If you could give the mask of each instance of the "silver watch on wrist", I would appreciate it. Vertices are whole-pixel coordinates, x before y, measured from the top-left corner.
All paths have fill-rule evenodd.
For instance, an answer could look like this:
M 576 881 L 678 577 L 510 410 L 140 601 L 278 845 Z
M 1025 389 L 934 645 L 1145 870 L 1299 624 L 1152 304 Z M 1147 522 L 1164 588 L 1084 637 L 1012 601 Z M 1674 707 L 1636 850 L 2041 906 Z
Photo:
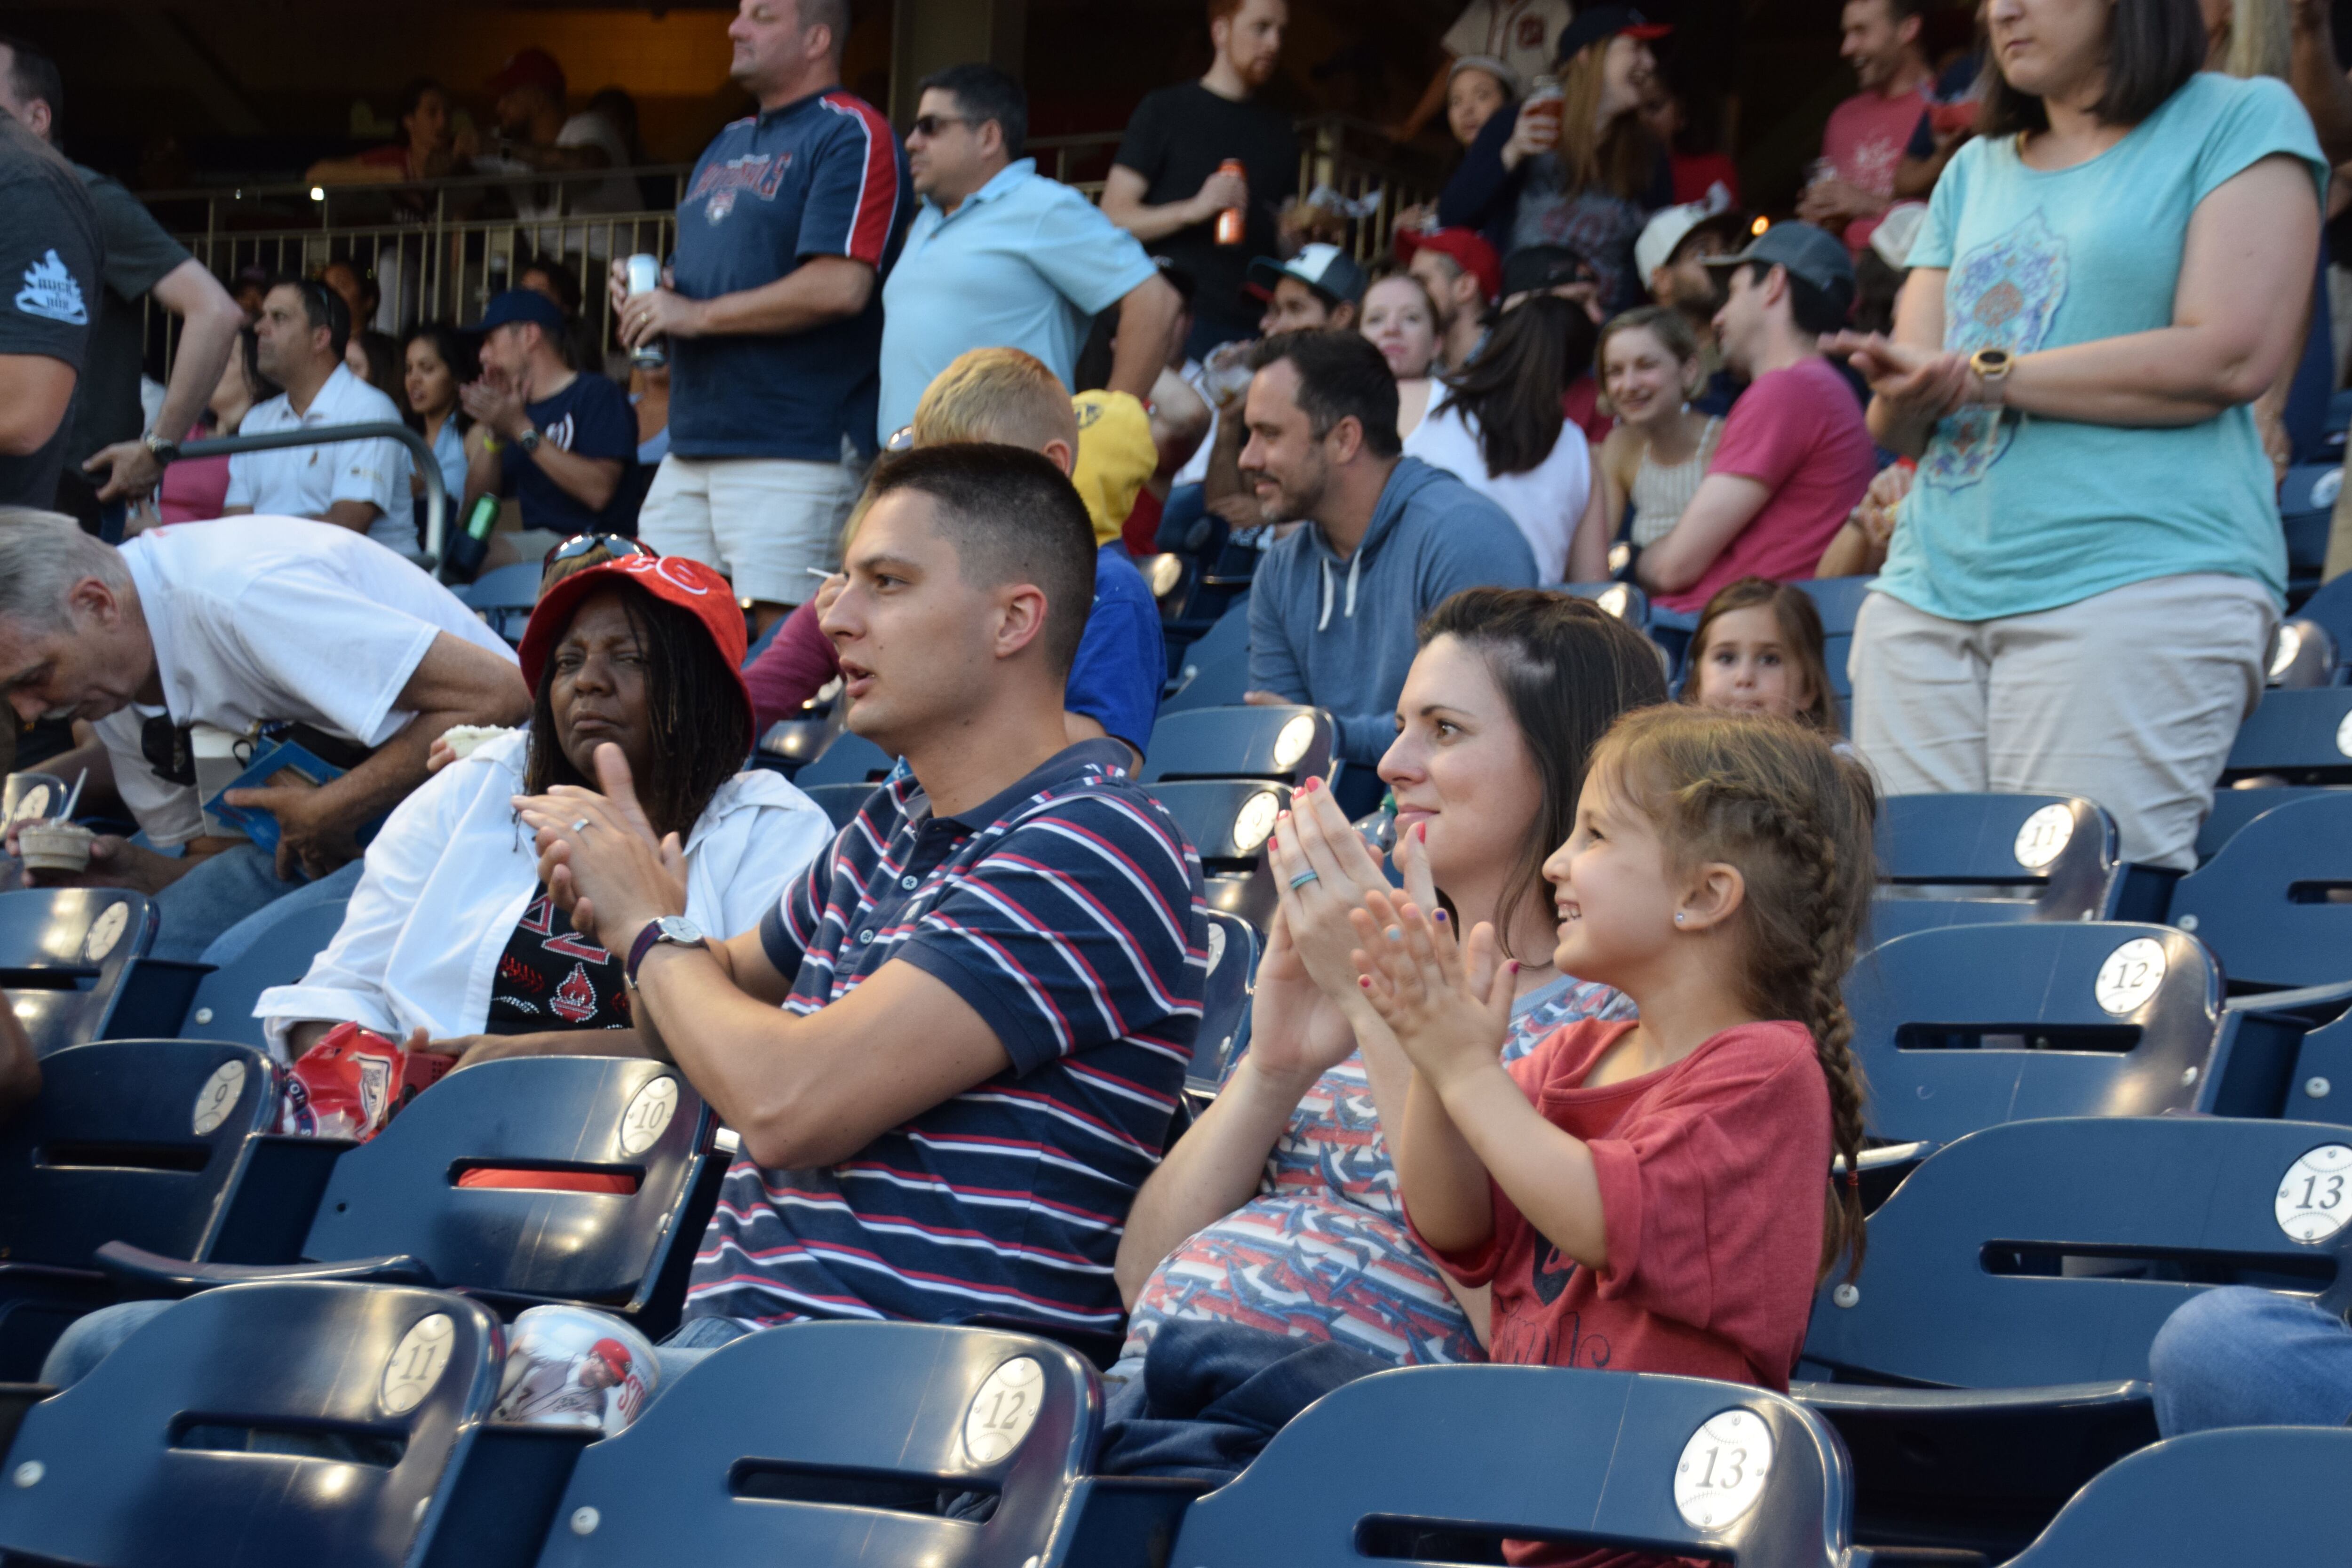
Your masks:
M 670 915 L 657 918 L 646 925 L 636 937 L 625 960 L 624 970 L 625 982 L 631 990 L 635 989 L 639 968 L 654 946 L 664 944 L 690 948 L 709 948 L 709 942 L 698 927 L 683 916 Z

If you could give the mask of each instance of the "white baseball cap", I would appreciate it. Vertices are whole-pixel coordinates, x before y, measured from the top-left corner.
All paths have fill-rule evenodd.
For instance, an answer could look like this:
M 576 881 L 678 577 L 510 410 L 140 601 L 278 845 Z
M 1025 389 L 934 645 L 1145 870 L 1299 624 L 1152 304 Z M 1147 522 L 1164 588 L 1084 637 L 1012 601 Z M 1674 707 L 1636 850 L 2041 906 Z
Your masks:
M 1732 204 L 1728 191 L 1717 181 L 1699 201 L 1663 208 L 1651 218 L 1635 242 L 1634 254 L 1638 276 L 1645 289 L 1655 270 L 1665 265 L 1682 241 L 1703 222 L 1729 211 Z

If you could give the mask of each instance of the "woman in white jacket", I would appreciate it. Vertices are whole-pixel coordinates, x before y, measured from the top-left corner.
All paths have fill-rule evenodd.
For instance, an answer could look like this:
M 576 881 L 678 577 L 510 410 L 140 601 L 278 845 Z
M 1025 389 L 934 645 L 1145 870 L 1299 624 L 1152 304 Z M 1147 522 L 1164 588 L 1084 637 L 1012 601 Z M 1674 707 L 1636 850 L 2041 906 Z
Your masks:
M 778 774 L 740 769 L 751 746 L 751 705 L 738 671 L 745 650 L 744 621 L 726 582 L 708 568 L 680 557 L 634 556 L 585 568 L 551 585 L 535 608 L 520 652 L 535 702 L 528 729 L 501 734 L 443 770 L 394 810 L 373 845 L 341 930 L 299 984 L 267 990 L 256 1005 L 274 1048 L 292 1057 L 341 1020 L 471 1062 L 516 1054 L 635 1054 L 640 1051 L 618 960 L 573 932 L 540 882 L 531 832 L 516 819 L 513 797 L 594 781 L 597 747 L 617 743 L 656 833 L 680 837 L 688 866 L 688 917 L 711 932 L 750 930 L 833 837 L 824 813 Z

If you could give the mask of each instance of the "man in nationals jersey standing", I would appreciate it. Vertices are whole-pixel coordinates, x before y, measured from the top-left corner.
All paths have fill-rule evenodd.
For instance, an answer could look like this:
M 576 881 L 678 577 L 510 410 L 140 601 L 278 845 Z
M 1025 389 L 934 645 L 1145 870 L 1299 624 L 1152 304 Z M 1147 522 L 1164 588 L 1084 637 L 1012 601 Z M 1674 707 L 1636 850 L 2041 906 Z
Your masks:
M 727 125 L 701 156 L 678 209 L 677 248 L 667 287 L 629 296 L 624 263 L 615 262 L 611 290 L 623 343 L 666 340 L 671 365 L 670 447 L 640 512 L 639 536 L 663 554 L 686 554 L 728 574 L 739 598 L 752 602 L 759 631 L 792 609 L 838 559 L 838 534 L 873 453 L 882 321 L 881 284 L 902 243 L 912 205 L 903 151 L 882 113 L 837 85 L 849 15 L 848 0 L 742 0 L 730 29 L 732 78 L 756 99 L 756 113 Z

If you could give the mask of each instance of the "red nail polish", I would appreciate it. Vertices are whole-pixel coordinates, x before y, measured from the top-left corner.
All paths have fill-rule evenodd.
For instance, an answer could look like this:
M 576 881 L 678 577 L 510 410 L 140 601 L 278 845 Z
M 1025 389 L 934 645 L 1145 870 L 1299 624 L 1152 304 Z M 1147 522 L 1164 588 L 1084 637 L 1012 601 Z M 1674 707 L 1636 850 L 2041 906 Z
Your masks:
M 1370 977 L 1360 975 L 1359 980 L 1360 987 L 1368 991 L 1370 987 L 1371 984 Z
M 1299 787 L 1297 793 L 1302 795 L 1312 794 L 1319 787 L 1320 780 L 1310 776 Z

